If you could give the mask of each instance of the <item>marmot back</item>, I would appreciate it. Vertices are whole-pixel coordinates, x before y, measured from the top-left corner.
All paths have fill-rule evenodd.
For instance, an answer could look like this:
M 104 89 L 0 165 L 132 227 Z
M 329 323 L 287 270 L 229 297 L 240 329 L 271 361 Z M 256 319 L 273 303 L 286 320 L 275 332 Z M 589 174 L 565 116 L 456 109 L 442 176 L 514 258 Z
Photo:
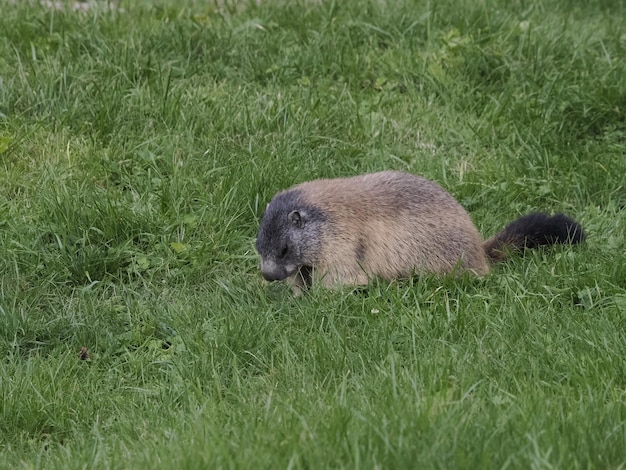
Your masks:
M 490 240 L 489 251 L 485 250 L 481 237 L 466 211 L 450 194 L 437 184 L 418 176 L 395 171 L 385 171 L 350 178 L 322 179 L 303 183 L 277 194 L 270 203 L 262 220 L 256 244 L 261 260 L 261 272 L 266 280 L 291 279 L 296 287 L 320 281 L 327 287 L 366 284 L 373 275 L 389 280 L 408 277 L 419 272 L 441 274 L 468 271 L 478 275 L 488 274 L 489 268 L 488 254 L 493 259 L 502 259 L 507 249 L 522 249 L 528 243 L 521 223 L 507 234 Z M 561 233 L 578 234 L 578 242 L 583 238 L 581 227 L 566 216 L 565 220 L 556 224 Z M 568 242 L 549 234 L 532 238 L 540 244 Z

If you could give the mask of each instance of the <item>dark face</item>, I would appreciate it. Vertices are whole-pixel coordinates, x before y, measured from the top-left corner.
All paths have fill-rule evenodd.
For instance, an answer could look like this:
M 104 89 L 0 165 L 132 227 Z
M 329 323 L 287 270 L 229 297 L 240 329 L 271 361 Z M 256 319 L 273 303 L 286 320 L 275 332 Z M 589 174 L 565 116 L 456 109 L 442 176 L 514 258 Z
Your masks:
M 264 278 L 269 281 L 282 280 L 294 275 L 300 268 L 313 264 L 319 243 L 317 235 L 320 220 L 319 211 L 301 204 L 300 193 L 296 190 L 278 194 L 270 203 L 261 222 L 259 233 L 256 242 L 256 247 L 261 259 L 260 266 L 261 272 Z

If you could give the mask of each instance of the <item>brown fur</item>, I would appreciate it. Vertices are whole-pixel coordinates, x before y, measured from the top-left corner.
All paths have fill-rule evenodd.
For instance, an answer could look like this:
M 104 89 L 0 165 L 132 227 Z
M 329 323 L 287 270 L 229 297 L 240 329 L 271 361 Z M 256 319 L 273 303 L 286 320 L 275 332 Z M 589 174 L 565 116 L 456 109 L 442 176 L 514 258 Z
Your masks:
M 460 204 L 439 186 L 421 178 L 390 172 L 385 172 L 337 180 L 319 180 L 298 186 L 303 192 L 305 199 L 323 208 L 333 222 L 333 229 L 323 234 L 318 269 L 324 277 L 322 282 L 329 287 L 338 284 L 367 284 L 370 273 L 388 280 L 409 277 L 415 270 L 442 274 L 452 272 L 461 260 L 462 269 L 472 270 L 479 274 L 486 274 L 489 269 L 479 233 Z
M 417 272 L 440 274 L 463 272 L 485 275 L 490 270 L 489 257 L 495 260 L 503 259 L 506 248 L 521 249 L 526 245 L 527 238 L 520 234 L 517 226 L 494 237 L 484 245 L 481 237 L 466 211 L 450 194 L 437 184 L 418 176 L 395 171 L 386 171 L 348 178 L 323 179 L 302 183 L 276 195 L 269 205 L 263 220 L 257 241 L 263 275 L 270 280 L 290 278 L 297 286 L 311 282 L 320 282 L 326 287 L 367 284 L 372 275 L 389 280 L 408 277 Z M 546 244 L 560 242 L 549 239 Z M 312 273 L 312 279 L 305 279 Z

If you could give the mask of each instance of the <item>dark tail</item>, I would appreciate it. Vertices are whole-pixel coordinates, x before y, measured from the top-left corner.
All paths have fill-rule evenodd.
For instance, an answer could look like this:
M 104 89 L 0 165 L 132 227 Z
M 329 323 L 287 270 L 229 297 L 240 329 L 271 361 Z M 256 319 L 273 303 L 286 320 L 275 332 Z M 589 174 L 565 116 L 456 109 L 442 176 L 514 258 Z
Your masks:
M 494 262 L 504 261 L 509 251 L 521 251 L 527 248 L 536 248 L 540 246 L 558 244 L 578 244 L 584 240 L 585 235 L 580 224 L 562 213 L 551 216 L 543 213 L 532 213 L 518 219 L 511 223 L 503 230 L 483 243 L 486 254 Z

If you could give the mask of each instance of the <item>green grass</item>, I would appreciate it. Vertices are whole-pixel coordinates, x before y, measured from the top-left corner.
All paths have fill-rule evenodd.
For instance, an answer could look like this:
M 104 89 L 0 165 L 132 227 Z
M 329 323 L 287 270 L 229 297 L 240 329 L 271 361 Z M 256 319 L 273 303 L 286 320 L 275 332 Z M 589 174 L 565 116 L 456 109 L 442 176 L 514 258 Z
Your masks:
M 0 0 L 0 393 L 0 467 L 15 468 L 625 468 L 626 459 L 626 7 L 623 2 L 559 0 L 269 2 L 227 2 L 221 7 L 193 1 L 122 2 L 123 11 L 97 7 L 85 13 Z M 265 205 L 275 192 L 307 179 L 350 175 L 384 169 L 402 169 L 438 181 L 463 203 L 486 238 L 515 217 L 533 210 L 564 211 L 582 222 L 589 235 L 584 246 L 532 252 L 498 266 L 484 280 L 421 278 L 405 282 L 372 284 L 366 291 L 313 291 L 296 301 L 285 286 L 262 283 L 253 242 Z M 78 359 L 82 346 L 89 350 L 89 360 Z

